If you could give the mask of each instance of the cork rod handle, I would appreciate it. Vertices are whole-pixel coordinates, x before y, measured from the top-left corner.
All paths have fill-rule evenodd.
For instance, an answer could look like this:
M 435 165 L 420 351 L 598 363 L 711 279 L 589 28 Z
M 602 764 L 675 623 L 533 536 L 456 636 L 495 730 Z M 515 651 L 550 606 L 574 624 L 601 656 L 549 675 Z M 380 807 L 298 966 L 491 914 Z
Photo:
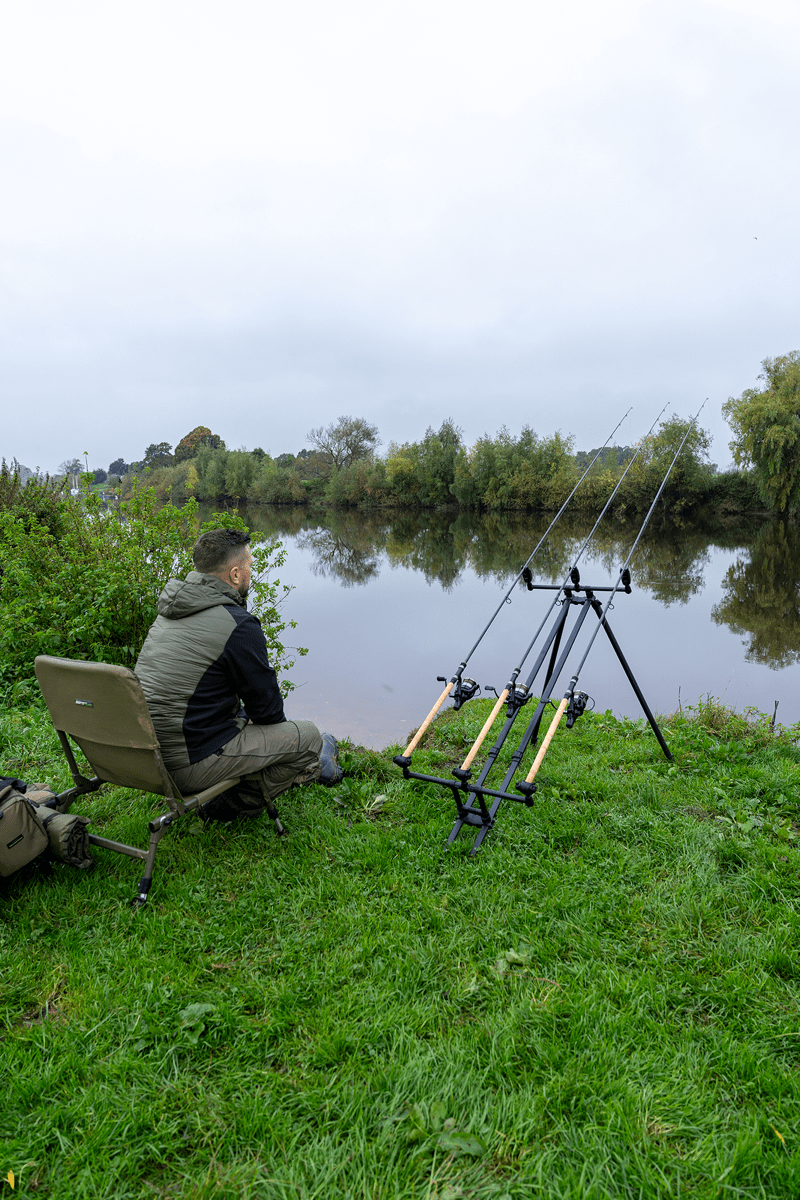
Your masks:
M 479 749 L 489 732 L 500 710 L 508 697 L 509 691 L 507 687 L 498 697 L 497 701 L 463 763 L 461 769 L 465 771 L 469 769 L 476 756 Z
M 404 751 L 404 757 L 410 757 L 416 747 L 422 738 L 450 692 L 453 685 L 451 680 L 447 685 L 424 721 Z
M 525 781 L 527 783 L 532 783 L 539 769 L 562 716 L 568 705 L 570 697 L 566 696 L 561 701 L 554 717 L 549 727 Z

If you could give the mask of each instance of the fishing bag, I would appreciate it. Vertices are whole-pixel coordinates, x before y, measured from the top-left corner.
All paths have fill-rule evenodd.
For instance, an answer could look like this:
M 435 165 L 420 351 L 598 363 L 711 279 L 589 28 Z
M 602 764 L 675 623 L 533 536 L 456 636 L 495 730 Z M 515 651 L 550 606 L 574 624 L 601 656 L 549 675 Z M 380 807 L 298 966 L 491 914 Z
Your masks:
M 83 815 L 60 812 L 47 805 L 38 805 L 37 813 L 46 832 L 52 857 L 78 869 L 85 870 L 93 865 L 93 860 L 90 850 L 89 835 L 86 827 L 91 823 L 90 818 Z
M 7 877 L 26 865 L 48 848 L 49 838 L 37 806 L 9 784 L 0 790 L 0 877 Z

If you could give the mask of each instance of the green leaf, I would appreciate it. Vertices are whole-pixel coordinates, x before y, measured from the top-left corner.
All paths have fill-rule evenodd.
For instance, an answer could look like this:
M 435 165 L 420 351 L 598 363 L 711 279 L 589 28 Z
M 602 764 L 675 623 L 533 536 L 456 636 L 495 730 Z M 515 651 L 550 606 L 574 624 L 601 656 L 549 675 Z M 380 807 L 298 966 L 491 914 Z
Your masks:
M 441 1131 L 444 1125 L 446 1117 L 446 1107 L 442 1101 L 435 1101 L 430 1108 L 430 1127 L 432 1132 L 437 1133 Z
M 181 1028 L 184 1032 L 187 1040 L 195 1046 L 206 1027 L 205 1017 L 217 1011 L 215 1005 L 207 1003 L 193 1003 L 178 1013 L 181 1020 Z
M 487 1153 L 488 1147 L 481 1137 L 467 1131 L 453 1131 L 446 1133 L 442 1133 L 437 1140 L 437 1144 L 440 1149 L 452 1154 L 479 1157 Z

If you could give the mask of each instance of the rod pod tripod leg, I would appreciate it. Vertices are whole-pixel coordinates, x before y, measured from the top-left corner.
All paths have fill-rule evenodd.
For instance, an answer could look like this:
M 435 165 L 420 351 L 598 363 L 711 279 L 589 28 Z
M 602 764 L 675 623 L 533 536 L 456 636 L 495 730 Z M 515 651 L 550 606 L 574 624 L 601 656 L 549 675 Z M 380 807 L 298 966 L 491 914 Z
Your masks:
M 600 602 L 595 599 L 593 603 L 593 607 L 616 655 L 631 685 L 645 715 L 668 761 L 673 761 L 674 757 L 671 752 L 631 669 L 614 634 L 611 629 L 606 617 L 604 616 Z

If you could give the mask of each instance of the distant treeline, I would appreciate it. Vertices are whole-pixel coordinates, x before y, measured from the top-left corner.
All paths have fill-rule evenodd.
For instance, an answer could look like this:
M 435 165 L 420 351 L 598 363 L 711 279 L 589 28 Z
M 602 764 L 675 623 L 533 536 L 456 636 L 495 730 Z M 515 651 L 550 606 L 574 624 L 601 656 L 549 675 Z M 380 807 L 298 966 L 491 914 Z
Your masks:
M 344 418 L 324 431 L 312 431 L 326 448 L 274 457 L 263 450 L 231 450 L 201 442 L 191 457 L 146 469 L 144 474 L 161 500 L 180 505 L 193 496 L 204 502 L 235 504 L 318 504 L 337 507 L 388 508 L 450 508 L 475 511 L 558 509 L 594 457 L 596 451 L 574 452 L 574 438 L 558 433 L 541 437 L 527 426 L 515 437 L 505 426 L 493 437 L 486 434 L 468 448 L 458 427 L 449 419 L 437 430 L 429 428 L 420 442 L 390 443 L 384 455 L 376 453 L 377 429 L 356 454 L 337 453 L 336 428 L 354 419 Z M 674 416 L 636 446 L 613 446 L 603 450 L 573 500 L 575 510 L 598 512 L 624 474 L 612 508 L 617 517 L 647 509 L 690 423 Z M 663 495 L 664 509 L 674 516 L 709 505 L 722 514 L 764 509 L 749 472 L 720 472 L 708 461 L 709 433 L 693 428 Z M 128 495 L 139 472 L 129 472 L 120 481 L 121 496 Z

